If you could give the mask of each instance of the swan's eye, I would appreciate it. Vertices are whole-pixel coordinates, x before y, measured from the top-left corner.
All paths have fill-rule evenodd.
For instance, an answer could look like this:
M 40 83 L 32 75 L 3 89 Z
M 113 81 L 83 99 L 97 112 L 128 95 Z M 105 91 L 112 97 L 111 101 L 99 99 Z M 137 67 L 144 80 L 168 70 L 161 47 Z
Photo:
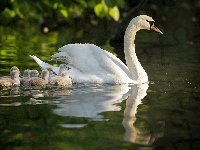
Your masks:
M 154 22 L 156 21 L 152 21 L 146 20 L 150 25 L 150 30 L 151 28 L 151 26 L 156 23 Z

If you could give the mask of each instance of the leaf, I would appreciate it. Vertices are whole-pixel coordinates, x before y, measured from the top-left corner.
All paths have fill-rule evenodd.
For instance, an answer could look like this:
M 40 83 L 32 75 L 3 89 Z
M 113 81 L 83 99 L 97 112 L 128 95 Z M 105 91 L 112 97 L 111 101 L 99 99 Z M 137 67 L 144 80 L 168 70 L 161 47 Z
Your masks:
M 6 7 L 3 13 L 4 15 L 10 18 L 12 18 L 16 16 L 16 13 L 14 11 L 7 8 Z
M 54 9 L 57 9 L 58 7 L 58 3 L 54 3 L 53 6 Z
M 108 9 L 107 5 L 103 2 L 105 1 L 102 1 L 102 2 L 98 4 L 94 7 L 94 11 L 97 16 L 101 18 L 105 17 L 107 13 Z
M 119 10 L 117 6 L 113 6 L 115 7 L 109 9 L 109 15 L 116 21 L 118 21 L 120 16 Z
M 66 18 L 68 18 L 68 13 L 66 9 L 60 9 L 60 13 Z

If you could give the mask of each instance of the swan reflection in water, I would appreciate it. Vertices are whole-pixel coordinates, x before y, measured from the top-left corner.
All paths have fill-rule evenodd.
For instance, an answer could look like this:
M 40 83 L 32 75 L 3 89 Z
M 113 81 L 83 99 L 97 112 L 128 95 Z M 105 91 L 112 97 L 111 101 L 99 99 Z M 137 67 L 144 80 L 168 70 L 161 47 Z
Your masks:
M 122 123 L 125 129 L 124 140 L 128 142 L 135 143 L 148 146 L 152 144 L 159 138 L 163 136 L 163 132 L 157 133 L 151 133 L 148 129 L 146 130 L 133 126 L 137 119 L 136 116 L 138 105 L 142 104 L 142 99 L 147 95 L 148 84 L 139 84 L 131 85 L 125 84 L 123 85 L 117 85 L 113 86 L 109 85 L 89 86 L 73 87 L 69 89 L 53 90 L 55 92 L 45 90 L 38 92 L 37 90 L 33 90 L 30 92 L 24 91 L 26 96 L 27 95 L 33 94 L 32 98 L 28 101 L 24 103 L 0 104 L 2 106 L 12 106 L 27 105 L 48 104 L 58 106 L 54 109 L 52 109 L 52 112 L 57 115 L 81 118 L 89 118 L 95 121 L 110 121 L 101 114 L 101 112 L 112 111 L 120 111 L 121 107 L 117 105 L 126 99 L 126 106 L 124 112 L 124 117 Z M 65 128 L 81 128 L 86 126 L 88 124 L 58 124 Z M 39 100 L 40 95 L 42 97 L 55 97 L 54 100 Z M 24 94 L 17 92 L 14 90 L 19 96 Z
M 127 84 L 123 84 L 125 85 L 105 86 L 95 87 L 86 90 L 82 89 L 82 91 L 73 91 L 72 95 L 70 95 L 70 99 L 69 103 L 63 104 L 61 103 L 56 105 L 59 107 L 55 109 L 52 112 L 58 115 L 65 116 L 79 117 L 90 118 L 93 120 L 104 120 L 106 119 L 102 117 L 104 116 L 100 114 L 99 113 L 107 111 L 120 111 L 121 107 L 116 105 L 117 103 L 121 103 L 122 101 L 128 97 L 130 88 Z
M 134 122 L 135 123 L 137 119 L 136 117 L 138 105 L 139 105 L 142 103 L 142 99 L 146 96 L 147 93 L 146 92 L 148 88 L 148 84 L 138 84 L 140 85 L 136 85 L 132 86 L 132 87 L 129 92 L 130 92 L 130 96 L 127 98 L 126 102 L 126 106 L 124 112 L 124 116 L 123 121 L 122 123 L 125 129 L 125 131 L 124 140 L 130 142 L 139 144 L 144 145 L 152 145 L 156 140 L 164 135 L 164 133 L 163 132 L 157 133 L 152 133 L 148 130 L 143 130 L 134 126 Z M 164 124 L 161 120 L 159 123 Z
M 126 102 L 126 106 L 124 112 L 124 117 L 122 123 L 125 129 L 124 140 L 130 142 L 145 145 L 150 145 L 154 143 L 157 139 L 163 136 L 163 132 L 157 133 L 152 133 L 148 130 L 143 130 L 134 126 L 135 121 L 137 120 L 136 116 L 138 104 L 139 106 L 142 102 L 142 99 L 146 96 L 146 92 L 148 88 L 148 84 L 139 84 L 131 85 L 124 84 L 126 85 L 109 86 L 105 86 L 104 89 L 100 89 L 95 92 L 77 93 L 72 96 L 73 101 L 69 103 L 65 104 L 57 104 L 58 108 L 54 109 L 53 112 L 58 115 L 64 116 L 83 117 L 90 118 L 97 121 L 108 120 L 104 116 L 98 113 L 109 111 L 120 111 L 121 107 L 116 105 L 122 101 L 127 98 Z M 86 124 L 62 124 L 61 127 L 72 128 L 78 128 L 86 126 Z

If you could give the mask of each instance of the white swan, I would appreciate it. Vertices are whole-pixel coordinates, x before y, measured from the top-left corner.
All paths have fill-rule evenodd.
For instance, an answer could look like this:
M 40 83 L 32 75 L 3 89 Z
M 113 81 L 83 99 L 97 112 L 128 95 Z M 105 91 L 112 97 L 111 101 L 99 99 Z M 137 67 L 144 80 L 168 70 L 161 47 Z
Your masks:
M 135 51 L 135 45 L 134 43 L 136 32 L 142 29 L 153 30 L 162 34 L 162 32 L 155 26 L 154 21 L 151 17 L 145 15 L 141 15 L 132 19 L 129 24 L 126 30 L 124 40 L 124 49 L 126 62 L 127 66 L 119 59 L 115 56 L 107 51 L 103 50 L 97 46 L 92 44 L 69 44 L 59 48 L 58 52 L 51 57 L 57 60 L 57 61 L 61 61 L 67 64 L 69 68 L 68 73 L 72 79 L 73 83 L 108 83 L 112 84 L 135 83 L 143 83 L 148 82 L 148 77 L 145 71 L 138 60 Z M 42 61 L 35 56 L 30 56 L 39 64 L 42 69 L 51 68 L 54 72 L 58 74 L 59 67 L 55 67 L 48 64 Z

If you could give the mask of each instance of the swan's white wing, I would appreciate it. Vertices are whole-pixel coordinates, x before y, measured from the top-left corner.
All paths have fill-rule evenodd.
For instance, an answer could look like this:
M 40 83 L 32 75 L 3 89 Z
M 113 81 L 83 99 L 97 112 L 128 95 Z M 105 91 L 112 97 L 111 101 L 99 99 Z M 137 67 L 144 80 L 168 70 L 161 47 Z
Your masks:
M 57 61 L 61 61 L 66 63 L 70 69 L 68 71 L 69 74 L 73 81 L 73 82 L 80 83 L 108 83 L 112 84 L 123 83 L 133 83 L 129 70 L 123 62 L 115 56 L 112 54 L 92 44 L 71 44 L 63 46 L 59 50 L 59 52 L 53 55 L 52 58 L 56 59 Z M 38 63 L 41 68 L 50 68 L 56 73 L 58 73 L 59 69 L 59 67 L 55 67 L 50 65 L 49 64 L 42 61 L 38 58 L 35 56 L 29 56 L 31 57 Z
M 59 61 L 59 60 L 63 58 L 63 56 L 67 58 L 66 59 L 65 62 L 72 66 L 73 66 L 82 72 L 86 73 L 100 71 L 99 62 L 97 58 L 96 60 L 96 53 L 94 52 L 101 50 L 98 46 L 97 48 L 97 46 L 92 49 L 90 45 L 91 44 L 69 44 L 59 48 L 60 53 L 55 54 L 51 57 L 53 58 Z M 99 55 L 101 55 L 100 53 Z M 66 54 L 63 54 L 64 53 Z
M 129 70 L 127 66 L 118 58 L 111 53 L 107 51 L 105 51 L 113 62 L 118 66 L 131 78 L 131 75 Z
M 104 50 L 103 50 L 97 46 L 92 44 L 69 44 L 59 48 L 59 53 L 53 55 L 52 58 L 53 58 L 59 61 L 63 59 L 63 57 L 66 57 L 66 62 L 79 70 L 84 73 L 90 73 L 94 75 L 99 73 L 110 74 L 120 76 L 127 76 L 131 78 L 130 72 L 126 66 L 122 61 L 112 54 Z

